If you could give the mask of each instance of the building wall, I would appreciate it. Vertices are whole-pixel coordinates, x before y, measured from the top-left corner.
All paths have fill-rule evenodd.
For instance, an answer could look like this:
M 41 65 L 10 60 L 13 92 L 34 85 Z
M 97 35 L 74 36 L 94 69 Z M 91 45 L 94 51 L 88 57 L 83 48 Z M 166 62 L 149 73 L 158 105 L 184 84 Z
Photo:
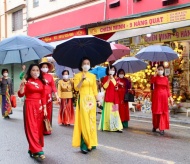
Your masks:
M 69 29 L 79 27 L 83 25 L 94 23 L 98 23 L 103 21 L 112 19 L 116 19 L 128 16 L 145 12 L 149 12 L 154 10 L 158 10 L 164 8 L 170 8 L 170 7 L 184 4 L 189 3 L 190 5 L 190 0 L 179 0 L 179 3 L 172 5 L 166 6 L 162 6 L 162 0 L 144 0 L 137 2 L 133 2 L 133 0 L 120 0 L 120 6 L 115 8 L 110 8 L 109 5 L 115 1 L 113 0 L 102 0 L 94 1 L 90 3 L 83 5 L 76 6 L 76 2 L 80 3 L 85 1 L 78 0 L 74 0 L 66 1 L 58 0 L 51 2 L 48 0 L 40 1 L 39 7 L 33 8 L 32 0 L 29 3 L 29 17 L 28 34 L 31 36 L 38 36 L 45 35 L 51 33 Z M 39 17 L 45 14 L 50 13 L 57 10 L 63 8 L 63 10 L 59 12 L 52 14 L 48 15 L 44 15 L 44 17 Z M 73 5 L 73 7 L 68 7 Z
M 171 5 L 166 6 L 162 6 L 162 0 L 143 0 L 139 2 L 133 3 L 132 1 L 134 0 L 129 0 L 130 2 L 129 6 L 133 6 L 131 7 L 131 11 L 129 11 L 130 16 L 131 14 L 135 14 L 144 12 L 148 12 L 154 10 L 156 10 L 164 8 L 171 8 L 169 7 L 185 4 L 190 3 L 190 1 L 188 0 L 178 0 L 178 3 Z M 134 3 L 133 4 L 133 5 L 130 4 Z
M 84 4 L 91 2 L 91 5 L 94 2 L 101 1 L 103 0 L 56 0 L 52 1 L 48 0 L 39 0 L 39 6 L 37 7 L 33 7 L 33 0 L 28 0 L 28 16 L 29 18 L 33 18 L 46 14 L 53 12 L 57 10 L 68 10 L 65 12 L 69 12 L 70 9 L 75 9 L 79 7 L 84 6 Z
M 111 8 L 110 9 L 109 4 L 115 1 L 113 0 L 106 0 L 106 18 L 108 19 L 112 19 L 124 17 L 131 15 L 145 12 L 149 12 L 155 10 L 161 9 L 164 8 L 168 8 L 174 6 L 185 4 L 190 2 L 189 0 L 179 0 L 177 4 L 166 6 L 162 6 L 162 0 L 142 0 L 138 2 L 133 2 L 133 0 L 120 0 L 120 6 L 115 8 Z
M 80 27 L 81 25 L 90 23 L 102 21 L 104 15 L 103 10 L 99 10 L 102 9 L 104 7 L 103 3 L 99 3 L 101 4 L 98 4 L 80 9 L 70 12 L 62 14 L 59 15 L 51 18 L 49 18 L 32 23 L 34 22 L 31 22 L 28 26 L 28 35 L 33 36 L 37 36 L 50 33 L 75 27 Z
M 22 10 L 23 12 L 23 27 L 21 30 L 13 31 L 12 28 L 12 13 L 19 10 L 20 9 L 19 6 L 26 4 L 26 1 L 24 0 L 0 0 L 0 41 L 8 37 L 9 37 L 13 36 L 17 34 L 27 34 L 27 28 L 26 15 L 27 11 L 25 6 Z M 0 65 L 0 76 L 3 76 L 1 75 L 1 71 L 3 68 L 7 68 L 9 71 L 9 77 L 11 77 L 13 79 L 14 83 L 14 88 L 17 92 L 20 84 L 19 74 L 21 70 L 21 64 L 8 64 L 6 65 Z M 26 63 L 27 67 L 29 64 L 30 63 Z M 5 5 L 6 3 L 6 7 Z M 8 11 L 10 12 L 7 12 Z
M 26 7 L 25 6 L 22 10 L 23 14 L 23 28 L 19 30 L 15 31 L 12 30 L 12 13 L 19 10 L 20 9 L 19 6 L 24 5 L 26 5 L 26 1 L 24 0 L 0 0 L 0 40 L 4 39 L 5 38 L 13 36 L 19 34 L 27 34 L 27 23 L 26 19 L 27 13 Z
M 4 38 L 5 34 L 5 27 L 4 24 L 5 26 L 5 22 L 4 7 L 4 0 L 0 0 L 0 41 Z

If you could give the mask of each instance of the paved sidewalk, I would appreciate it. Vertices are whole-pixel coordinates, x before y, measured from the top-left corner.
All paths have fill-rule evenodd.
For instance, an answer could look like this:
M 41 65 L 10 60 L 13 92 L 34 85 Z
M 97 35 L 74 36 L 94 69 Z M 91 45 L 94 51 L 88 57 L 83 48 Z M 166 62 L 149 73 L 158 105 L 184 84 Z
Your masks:
M 176 114 L 170 113 L 170 123 L 177 124 L 190 125 L 190 116 L 188 117 L 187 118 L 186 113 L 178 113 Z M 134 112 L 130 111 L 130 117 L 133 118 L 144 119 L 148 120 L 152 120 L 152 113 L 144 113 L 140 111 L 138 111 Z M 57 109 L 59 109 L 59 106 L 55 104 L 54 103 L 54 108 Z M 98 116 L 97 120 L 99 118 Z
M 190 125 L 190 116 L 188 117 L 187 118 L 186 113 L 178 113 L 176 114 L 170 113 L 170 123 L 181 124 L 186 124 Z M 130 114 L 131 118 L 146 119 L 151 120 L 152 118 L 152 113 L 144 113 L 140 111 L 136 111 L 138 112 L 130 112 Z

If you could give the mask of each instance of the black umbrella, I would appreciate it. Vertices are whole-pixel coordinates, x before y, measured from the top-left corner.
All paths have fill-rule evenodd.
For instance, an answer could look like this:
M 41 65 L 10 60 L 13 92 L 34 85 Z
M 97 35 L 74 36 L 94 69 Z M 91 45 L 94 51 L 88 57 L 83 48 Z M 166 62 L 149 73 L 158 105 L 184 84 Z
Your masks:
M 72 38 L 65 41 L 61 44 L 57 46 L 53 54 L 53 57 L 59 65 L 61 65 L 73 68 L 78 68 L 80 60 L 84 57 L 88 57 L 91 61 L 91 66 L 94 66 L 101 63 L 105 62 L 112 53 L 112 51 L 109 43 L 103 40 L 90 35 L 85 35 L 83 36 L 77 36 Z

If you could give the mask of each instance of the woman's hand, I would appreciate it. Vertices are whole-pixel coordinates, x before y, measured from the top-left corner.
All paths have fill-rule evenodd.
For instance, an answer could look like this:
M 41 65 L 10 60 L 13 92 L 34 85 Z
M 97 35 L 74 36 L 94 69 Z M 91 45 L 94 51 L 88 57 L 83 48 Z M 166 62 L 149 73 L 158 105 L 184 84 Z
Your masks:
M 57 102 L 60 102 L 60 99 L 57 92 L 55 94 Z
M 44 115 L 46 118 L 47 114 L 47 110 L 45 106 L 44 108 Z
M 113 79 L 113 75 L 109 75 L 109 78 L 110 80 Z
M 57 98 L 57 102 L 60 102 L 61 100 L 57 95 L 56 100 Z
M 27 82 L 24 78 L 21 83 L 21 87 L 24 87 Z
M 170 103 L 172 107 L 174 105 L 174 101 L 172 97 L 170 97 Z
M 99 101 L 97 101 L 97 105 L 100 106 L 101 106 L 101 102 Z
M 22 65 L 22 70 L 24 73 L 26 69 L 26 65 Z
M 82 77 L 82 81 L 84 81 L 86 79 L 86 75 L 83 73 Z

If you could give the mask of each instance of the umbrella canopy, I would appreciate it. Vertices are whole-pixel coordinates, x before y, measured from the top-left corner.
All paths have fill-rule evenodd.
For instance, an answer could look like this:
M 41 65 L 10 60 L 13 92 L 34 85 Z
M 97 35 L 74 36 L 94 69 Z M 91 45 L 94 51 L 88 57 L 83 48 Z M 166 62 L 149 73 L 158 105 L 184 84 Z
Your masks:
M 106 68 L 104 67 L 98 66 L 89 71 L 90 72 L 96 75 L 96 76 L 98 80 L 105 76 L 106 76 Z
M 82 36 L 76 36 L 72 38 L 67 40 L 61 44 L 57 46 L 53 54 L 53 58 L 56 60 L 59 65 L 62 65 L 67 66 L 73 68 L 78 68 L 80 60 L 84 57 L 88 57 L 91 61 L 91 66 L 94 66 L 101 63 L 105 62 L 107 59 L 112 53 L 112 51 L 109 43 L 103 40 L 90 35 L 86 35 Z
M 114 63 L 112 64 L 118 69 L 116 70 L 121 69 L 122 69 L 127 73 L 133 73 L 146 69 L 147 65 L 148 64 L 134 57 L 126 57 L 118 60 Z
M 146 47 L 140 50 L 136 55 L 137 58 L 146 60 L 154 62 L 165 61 L 170 61 L 178 58 L 178 56 L 176 52 L 169 47 L 167 46 L 156 45 L 152 45 L 147 47 Z
M 22 35 L 18 35 L 18 36 L 11 37 L 3 40 L 3 41 L 0 42 L 0 64 L 20 63 L 22 63 L 27 62 L 33 60 L 38 60 L 42 58 L 47 55 L 52 54 L 54 48 L 48 44 L 36 38 L 31 37 Z
M 107 60 L 107 61 L 111 61 L 116 60 L 126 55 L 129 55 L 130 53 L 130 49 L 127 47 L 121 44 L 116 44 L 110 43 L 112 51 L 113 52 Z
M 63 66 L 58 65 L 56 62 L 54 62 L 56 75 L 61 79 L 62 79 L 62 71 L 67 70 L 69 71 L 69 78 L 71 78 L 75 75 L 74 74 L 79 72 L 79 70 L 77 69 L 73 69 L 69 67 Z

